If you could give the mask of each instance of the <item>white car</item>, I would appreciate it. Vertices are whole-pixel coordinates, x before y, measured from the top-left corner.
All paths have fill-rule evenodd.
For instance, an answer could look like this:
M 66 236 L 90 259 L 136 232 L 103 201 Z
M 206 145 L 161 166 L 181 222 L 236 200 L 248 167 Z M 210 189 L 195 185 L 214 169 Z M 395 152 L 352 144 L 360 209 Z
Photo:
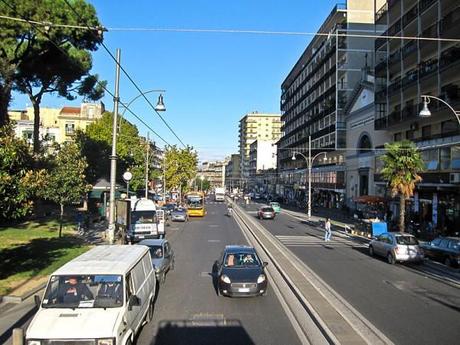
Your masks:
M 369 243 L 369 254 L 372 256 L 376 255 L 385 257 L 390 264 L 394 264 L 397 262 L 409 262 L 409 261 L 421 263 L 424 261 L 424 255 L 423 251 L 420 247 L 417 239 L 414 235 L 398 232 L 388 232 L 380 235 Z

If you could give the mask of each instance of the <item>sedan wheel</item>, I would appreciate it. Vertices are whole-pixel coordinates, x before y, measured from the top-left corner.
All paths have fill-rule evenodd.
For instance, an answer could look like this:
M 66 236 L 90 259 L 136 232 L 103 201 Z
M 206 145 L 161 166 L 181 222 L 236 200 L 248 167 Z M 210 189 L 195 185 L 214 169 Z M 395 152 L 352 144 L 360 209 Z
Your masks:
M 374 256 L 375 255 L 374 250 L 372 246 L 370 246 L 369 249 L 369 254 L 370 256 Z
M 390 253 L 388 253 L 387 258 L 388 263 L 392 265 L 395 264 L 396 261 L 395 260 L 394 256 Z
M 447 256 L 444 261 L 445 266 L 450 267 L 451 265 L 451 261 Z

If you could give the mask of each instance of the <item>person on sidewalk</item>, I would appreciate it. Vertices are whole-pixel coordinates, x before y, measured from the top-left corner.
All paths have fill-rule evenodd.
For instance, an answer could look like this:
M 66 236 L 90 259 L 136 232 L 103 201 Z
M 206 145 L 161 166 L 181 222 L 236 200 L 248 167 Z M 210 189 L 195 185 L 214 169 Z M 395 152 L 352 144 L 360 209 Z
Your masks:
M 329 218 L 326 218 L 325 225 L 325 242 L 329 242 L 331 239 L 332 232 L 331 231 L 331 223 Z

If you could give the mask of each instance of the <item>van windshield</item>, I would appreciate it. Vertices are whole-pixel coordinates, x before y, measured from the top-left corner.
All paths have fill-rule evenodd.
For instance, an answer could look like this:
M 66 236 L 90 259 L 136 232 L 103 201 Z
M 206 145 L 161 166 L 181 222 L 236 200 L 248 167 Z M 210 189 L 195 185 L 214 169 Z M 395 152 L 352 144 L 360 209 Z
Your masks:
M 119 307 L 123 305 L 123 280 L 121 275 L 55 275 L 51 277 L 45 293 L 42 305 L 43 308 L 108 308 Z
M 131 218 L 132 224 L 146 224 L 155 223 L 156 219 L 155 218 L 155 211 L 135 211 L 131 213 Z

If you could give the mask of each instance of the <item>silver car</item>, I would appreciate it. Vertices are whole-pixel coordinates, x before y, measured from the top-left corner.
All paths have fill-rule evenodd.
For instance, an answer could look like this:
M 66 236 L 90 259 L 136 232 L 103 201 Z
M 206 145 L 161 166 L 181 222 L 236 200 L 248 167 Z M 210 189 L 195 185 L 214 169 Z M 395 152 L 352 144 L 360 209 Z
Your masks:
M 150 239 L 139 242 L 139 245 L 144 245 L 150 248 L 150 253 L 156 276 L 157 280 L 160 284 L 165 283 L 166 275 L 170 270 L 174 270 L 175 261 L 175 257 L 174 252 L 171 247 L 169 242 L 165 239 Z
M 386 258 L 389 264 L 394 264 L 397 262 L 415 262 L 422 263 L 424 259 L 424 254 L 422 249 L 420 248 L 418 240 L 412 235 L 399 232 L 384 233 L 373 239 L 369 244 L 369 253 L 371 256 L 378 255 Z

